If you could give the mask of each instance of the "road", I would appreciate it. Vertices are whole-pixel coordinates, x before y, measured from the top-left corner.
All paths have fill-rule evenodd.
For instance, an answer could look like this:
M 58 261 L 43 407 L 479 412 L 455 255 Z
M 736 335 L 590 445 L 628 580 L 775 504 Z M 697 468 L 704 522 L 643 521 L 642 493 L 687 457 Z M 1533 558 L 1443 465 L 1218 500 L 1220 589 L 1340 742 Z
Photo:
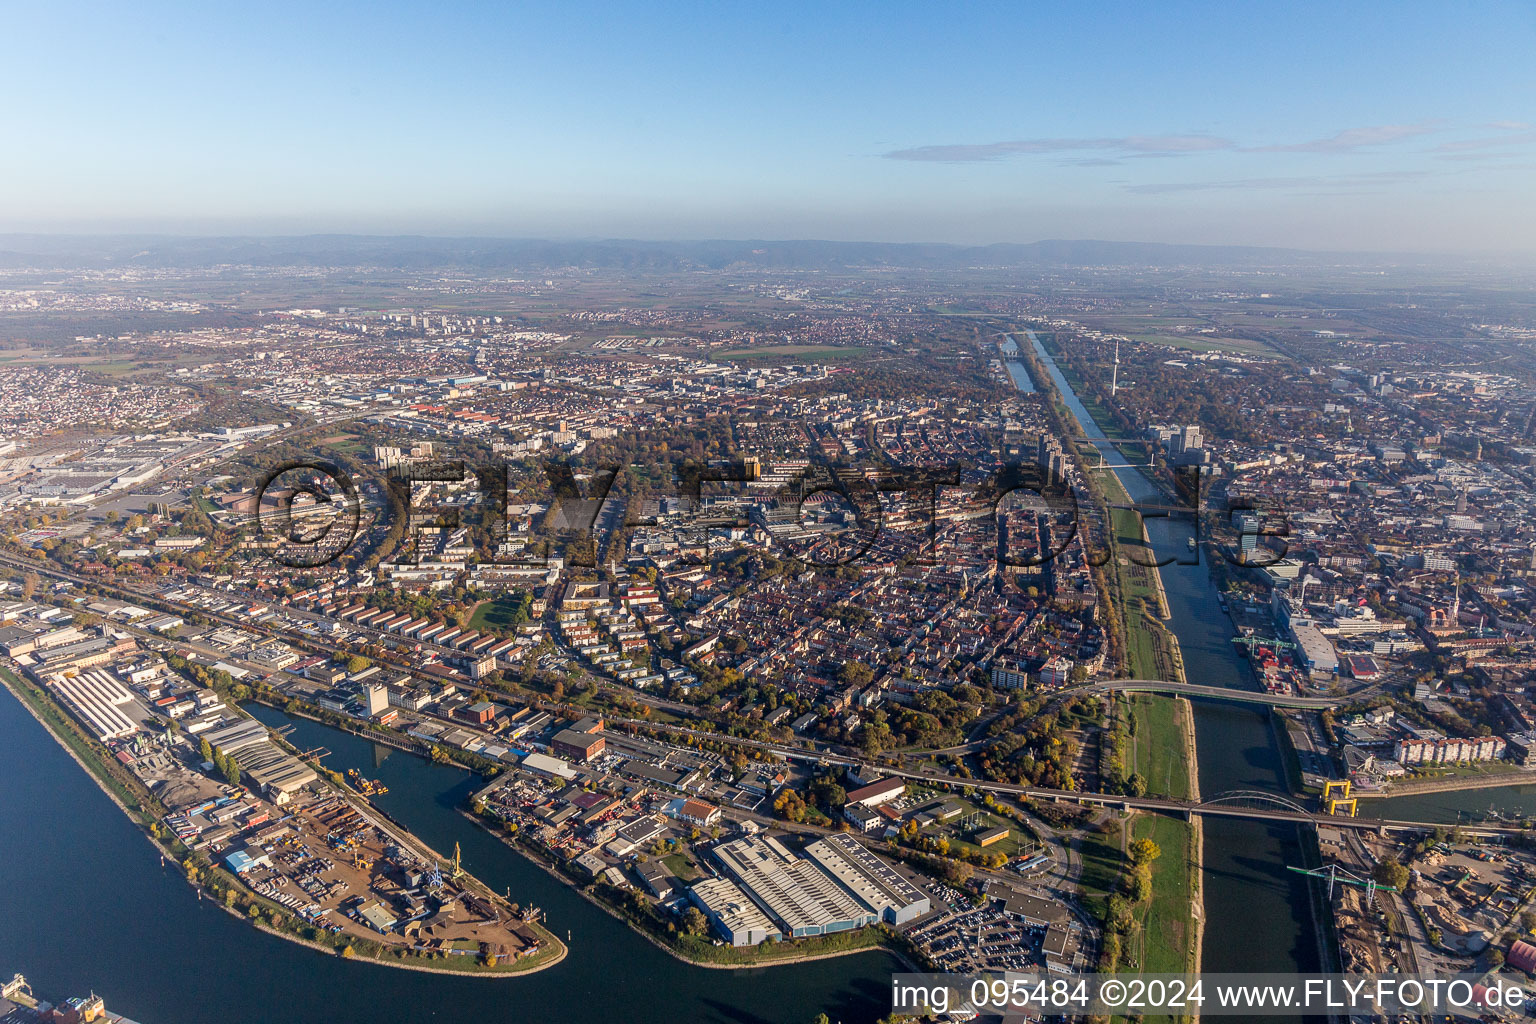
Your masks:
M 918 771 L 882 764 L 883 774 L 918 781 L 930 786 L 947 786 L 1039 800 L 1170 814 L 1186 818 L 1194 815 L 1313 825 L 1324 824 L 1348 830 L 1399 831 L 1431 831 L 1441 823 L 1369 818 L 1353 818 L 1279 807 L 1257 807 L 1193 801 L 1079 792 L 968 778 L 926 768 Z M 0 565 L 118 593 L 127 601 L 158 604 L 181 613 L 200 615 L 250 632 L 278 637 L 295 646 L 332 656 L 341 650 L 303 634 L 256 625 L 199 608 L 183 607 L 159 597 L 150 600 L 109 582 L 84 577 L 7 552 L 0 552 Z M 674 736 L 734 745 L 759 751 L 778 759 L 848 767 L 867 767 L 864 760 L 812 745 L 794 746 L 729 736 L 712 731 L 633 718 L 608 715 L 608 721 Z M 1462 830 L 1471 835 L 1492 837 L 1515 836 L 1524 833 L 1518 826 L 1480 826 Z M 557 702 L 531 698 L 527 703 L 573 717 L 585 714 L 585 710 Z M 1138 684 L 1149 689 L 1170 688 L 1165 692 L 1184 692 L 1173 687 L 1193 686 L 1154 680 L 1121 680 L 1097 685 Z M 1275 696 L 1203 686 L 1204 695 L 1227 700 L 1244 694 L 1259 698 Z M 402 659 L 383 659 L 405 670 L 419 670 Z
M 1179 695 L 1194 698 L 1258 704 L 1275 707 L 1321 710 L 1339 707 L 1346 702 L 1346 698 L 1327 696 L 1310 697 L 1280 694 L 1210 685 L 1146 679 L 1121 679 L 1095 682 L 1076 688 L 1077 692 L 1142 692 Z

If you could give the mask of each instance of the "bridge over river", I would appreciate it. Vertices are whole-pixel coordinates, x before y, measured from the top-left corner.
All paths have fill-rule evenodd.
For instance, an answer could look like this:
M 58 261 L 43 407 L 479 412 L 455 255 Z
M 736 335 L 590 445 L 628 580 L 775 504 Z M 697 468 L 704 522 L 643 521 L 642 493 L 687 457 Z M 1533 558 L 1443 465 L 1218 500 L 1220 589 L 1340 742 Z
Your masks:
M 1327 696 L 1308 697 L 1200 684 L 1148 679 L 1117 679 L 1090 683 L 1074 689 L 1081 692 L 1141 692 L 1178 695 L 1189 697 L 1265 705 L 1284 708 L 1322 710 L 1339 707 L 1346 702 L 1346 698 Z

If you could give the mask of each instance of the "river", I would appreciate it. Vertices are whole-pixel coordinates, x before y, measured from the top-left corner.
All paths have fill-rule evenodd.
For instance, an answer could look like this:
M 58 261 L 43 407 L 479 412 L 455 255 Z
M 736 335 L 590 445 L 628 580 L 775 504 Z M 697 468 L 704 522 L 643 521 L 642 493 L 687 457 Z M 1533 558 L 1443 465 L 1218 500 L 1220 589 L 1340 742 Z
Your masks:
M 1021 353 L 1014 337 L 1005 336 L 1000 345 L 1000 349 L 1006 371 L 1017 389 L 1023 393 L 1034 393 L 1036 389 L 1026 366 L 1019 357 Z
M 1392 819 L 1455 824 L 1490 819 L 1490 810 L 1509 820 L 1536 816 L 1536 784 L 1528 784 L 1455 791 L 1435 792 L 1361 801 L 1362 814 Z
M 154 847 L 7 691 L 0 686 L 0 918 L 0 973 L 24 972 L 37 992 L 59 996 L 95 990 L 112 1010 L 148 1024 L 324 1024 L 365 1020 L 386 1024 L 440 1020 L 554 1020 L 579 1024 L 807 1024 L 820 1012 L 847 1023 L 873 1021 L 889 1012 L 889 983 L 898 961 L 883 951 L 767 969 L 732 971 L 693 967 L 676 960 L 462 817 L 458 811 L 477 777 L 305 720 L 294 720 L 293 742 L 304 748 L 327 747 L 326 765 L 341 772 L 353 766 L 390 787 L 376 802 L 434 848 L 450 851 L 458 840 L 466 868 L 515 900 L 544 907 L 551 930 L 571 938 L 571 954 L 557 966 L 523 978 L 480 979 L 413 972 L 328 956 L 260 932 L 195 894 L 175 866 L 162 867 Z M 259 706 L 252 711 L 270 725 L 289 724 L 288 716 Z
M 1295 827 L 1223 818 L 1204 819 L 1203 889 L 1206 920 L 1201 968 L 1207 972 L 1291 972 L 1320 970 L 1320 955 L 1311 911 L 1312 897 L 1305 878 L 1284 869 L 1305 862 L 1304 838 Z M 1179 640 L 1188 681 L 1246 689 L 1254 687 L 1251 671 L 1230 640 L 1235 633 L 1208 572 L 1188 549 L 1189 526 L 1166 518 L 1147 518 L 1148 536 L 1159 558 L 1176 560 L 1160 569 L 1172 616 L 1168 624 Z M 1231 704 L 1197 701 L 1193 703 L 1200 795 L 1205 800 L 1233 790 L 1287 792 L 1283 757 L 1267 711 Z M 1027 331 L 1031 343 L 1068 408 L 1111 466 L 1125 462 L 1085 407 L 1033 331 Z M 1113 470 L 1133 501 L 1166 502 L 1156 485 L 1133 466 Z

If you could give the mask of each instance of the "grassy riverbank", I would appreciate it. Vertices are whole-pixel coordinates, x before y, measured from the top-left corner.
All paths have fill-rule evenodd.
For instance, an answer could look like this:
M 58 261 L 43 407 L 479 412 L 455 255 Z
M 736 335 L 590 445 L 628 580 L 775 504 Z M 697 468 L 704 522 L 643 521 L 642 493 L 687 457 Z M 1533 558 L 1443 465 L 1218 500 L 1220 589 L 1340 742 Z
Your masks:
M 1136 721 L 1136 729 L 1134 737 L 1135 769 L 1147 782 L 1149 794 L 1181 799 L 1192 796 L 1192 779 L 1194 767 L 1190 762 L 1190 745 L 1187 732 L 1190 724 L 1178 698 L 1138 693 L 1131 702 Z
M 1182 680 L 1182 657 L 1176 639 L 1163 620 L 1168 611 L 1160 576 L 1141 515 L 1129 508 L 1113 508 L 1108 511 L 1113 531 L 1111 580 L 1116 590 L 1115 602 L 1121 613 L 1126 640 L 1126 662 L 1132 678 Z M 1113 504 L 1131 504 L 1131 499 L 1114 472 L 1096 469 L 1092 474 L 1109 502 Z
M 1104 969 L 1181 972 L 1200 969 L 1204 907 L 1201 884 L 1202 836 L 1198 823 L 1154 814 L 1139 814 L 1115 822 L 1108 832 L 1088 833 L 1082 841 L 1084 903 L 1106 924 Z M 1125 639 L 1125 666 L 1131 677 L 1184 681 L 1183 659 L 1176 637 L 1163 621 L 1170 610 L 1141 516 L 1128 509 L 1106 509 L 1111 530 L 1111 608 L 1120 617 Z M 1135 697 L 1130 706 L 1134 721 L 1135 769 L 1146 780 L 1149 792 L 1179 798 L 1193 798 L 1198 789 L 1192 716 L 1185 712 L 1186 704 L 1172 698 L 1147 695 Z M 1091 469 L 1099 454 L 1080 446 L 1080 463 L 1108 505 L 1131 505 L 1131 498 L 1113 471 Z M 1133 872 L 1128 850 L 1133 842 L 1146 839 L 1156 843 L 1162 854 L 1140 870 L 1150 873 L 1150 895 L 1138 901 L 1128 893 Z M 1077 381 L 1076 392 L 1098 424 L 1113 439 L 1119 436 L 1115 418 Z M 1036 385 L 1059 410 L 1061 398 L 1053 381 L 1036 379 Z
M 1197 924 L 1189 910 L 1198 897 L 1199 867 L 1190 824 L 1178 819 L 1156 814 L 1137 814 L 1132 821 L 1131 839 L 1150 839 L 1161 848 L 1161 856 L 1152 863 L 1153 898 L 1137 913 L 1136 958 L 1140 972 L 1178 973 L 1199 970 L 1195 957 Z

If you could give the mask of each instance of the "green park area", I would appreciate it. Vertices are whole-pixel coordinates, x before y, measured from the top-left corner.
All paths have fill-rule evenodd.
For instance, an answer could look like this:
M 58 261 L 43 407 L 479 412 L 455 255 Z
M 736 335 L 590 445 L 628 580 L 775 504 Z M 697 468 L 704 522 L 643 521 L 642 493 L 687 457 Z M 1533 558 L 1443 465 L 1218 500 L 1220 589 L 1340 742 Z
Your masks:
M 1135 752 L 1134 769 L 1147 780 L 1149 795 L 1188 799 L 1192 791 L 1189 759 L 1185 733 L 1186 719 L 1177 698 L 1147 694 L 1134 695 L 1132 706 L 1136 725 L 1132 740 Z
M 861 359 L 870 354 L 870 350 L 860 346 L 774 345 L 723 350 L 712 354 L 714 360 L 743 362 L 776 363 L 835 362 Z
M 1263 343 L 1246 339 L 1220 337 L 1212 335 L 1137 334 L 1132 336 L 1135 340 L 1146 343 L 1166 345 L 1194 352 L 1228 352 L 1245 355 L 1274 357 L 1275 352 Z
M 1182 678 L 1176 641 L 1161 619 L 1162 609 L 1152 548 L 1146 544 L 1139 514 L 1130 508 L 1112 508 L 1110 512 L 1115 538 L 1113 581 L 1117 589 L 1125 627 L 1127 662 L 1133 678 L 1178 680 Z M 1094 474 L 1111 504 L 1130 504 L 1129 498 L 1113 473 L 1106 470 Z
M 470 629 L 494 633 L 508 633 L 528 620 L 531 597 L 525 593 L 514 593 L 481 602 L 474 610 L 468 624 Z
M 1192 850 L 1193 831 L 1190 824 L 1179 819 L 1157 814 L 1138 814 L 1133 820 L 1131 830 L 1133 840 L 1151 839 L 1162 852 L 1151 864 L 1153 898 L 1138 907 L 1135 916 L 1138 925 L 1128 946 L 1141 972 L 1180 973 L 1195 968 L 1195 925 L 1190 911 L 1198 883 L 1198 864 Z

